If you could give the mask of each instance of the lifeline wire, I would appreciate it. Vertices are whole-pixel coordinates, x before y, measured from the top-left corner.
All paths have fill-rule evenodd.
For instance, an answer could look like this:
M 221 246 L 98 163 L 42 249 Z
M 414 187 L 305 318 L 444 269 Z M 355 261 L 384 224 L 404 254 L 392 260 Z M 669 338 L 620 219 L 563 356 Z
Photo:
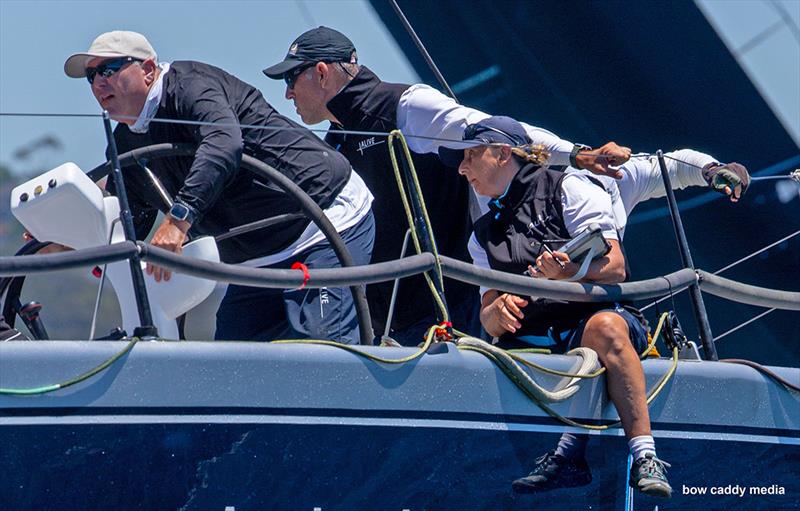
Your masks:
M 713 275 L 717 275 L 761 253 L 771 248 L 800 234 L 800 230 L 795 232 L 756 251 L 714 272 Z M 641 308 L 640 311 L 644 311 L 670 298 L 665 296 Z M 678 294 L 684 290 L 681 290 L 674 294 Z
M 390 132 L 346 130 L 337 130 L 318 128 L 264 126 L 233 123 L 221 123 L 202 121 L 196 121 L 162 118 L 154 118 L 150 122 L 158 123 L 203 126 L 234 127 L 270 131 L 310 131 L 316 133 L 332 133 L 369 136 L 389 136 Z M 15 112 L 0 112 L 0 117 L 52 117 L 83 118 L 102 117 L 102 114 L 69 113 L 37 113 Z M 404 134 L 405 138 L 410 138 L 456 144 L 464 144 L 464 140 L 409 134 Z M 786 179 L 798 181 L 800 168 L 787 175 L 773 176 L 759 176 L 751 177 L 751 181 Z M 704 167 L 664 154 L 664 158 L 679 162 L 691 167 L 699 169 Z M 630 154 L 630 159 L 637 158 L 650 158 L 656 155 L 644 152 Z M 549 150 L 549 154 L 569 155 L 570 151 Z M 134 116 L 118 116 L 122 119 L 138 119 Z M 600 159 L 606 155 L 594 155 Z
M 316 133 L 328 133 L 332 132 L 342 134 L 385 137 L 391 134 L 387 132 L 347 130 L 335 130 L 318 128 L 286 127 L 208 122 L 161 118 L 154 118 L 151 122 L 158 123 L 203 126 L 234 127 L 270 131 L 310 131 Z M 0 117 L 62 117 L 83 118 L 102 117 L 102 114 L 62 113 L 34 113 L 0 112 Z M 407 138 L 411 138 L 459 145 L 465 142 L 460 139 L 452 139 L 419 135 L 403 134 Z M 796 170 L 787 175 L 773 176 L 761 176 L 751 177 L 751 181 L 787 179 L 800 182 L 800 171 Z M 699 169 L 704 168 L 695 164 L 664 154 L 664 158 L 673 160 L 691 167 Z M 639 159 L 655 157 L 652 153 L 641 152 L 630 155 L 630 159 Z M 569 155 L 570 151 L 549 150 L 550 155 Z M 133 116 L 118 116 L 124 119 L 138 119 Z M 602 158 L 606 155 L 594 155 L 598 158 Z

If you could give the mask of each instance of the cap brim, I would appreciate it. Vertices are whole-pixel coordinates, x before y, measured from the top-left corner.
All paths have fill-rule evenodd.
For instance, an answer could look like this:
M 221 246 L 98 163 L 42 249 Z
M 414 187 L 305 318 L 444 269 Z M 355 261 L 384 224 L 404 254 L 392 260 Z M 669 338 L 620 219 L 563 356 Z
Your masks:
M 463 160 L 464 154 L 464 150 L 468 148 L 481 146 L 486 144 L 483 142 L 475 140 L 469 140 L 471 141 L 448 142 L 448 144 L 456 144 L 460 146 L 460 148 L 455 149 L 442 146 L 438 150 L 438 154 L 440 159 L 445 166 L 457 169 Z
M 297 59 L 287 59 L 279 63 L 263 70 L 262 71 L 265 75 L 272 79 L 282 79 L 286 73 L 298 67 L 307 63 L 306 61 Z
M 96 53 L 92 54 L 88 53 L 79 53 L 71 55 L 65 62 L 64 69 L 66 75 L 72 78 L 82 78 L 86 76 L 86 67 L 89 61 L 95 58 L 103 58 L 124 57 L 128 55 L 118 53 Z

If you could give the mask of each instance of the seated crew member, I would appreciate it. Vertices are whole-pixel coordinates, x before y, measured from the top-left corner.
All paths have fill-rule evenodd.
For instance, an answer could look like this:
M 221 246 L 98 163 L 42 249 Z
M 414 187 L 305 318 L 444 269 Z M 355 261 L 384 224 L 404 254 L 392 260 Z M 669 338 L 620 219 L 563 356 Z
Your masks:
M 521 274 L 528 271 L 537 276 L 554 279 L 566 279 L 575 275 L 579 267 L 550 240 L 569 240 L 596 222 L 611 247 L 607 254 L 593 261 L 581 281 L 610 284 L 624 282 L 627 272 L 609 196 L 601 189 L 578 176 L 542 168 L 530 151 L 530 140 L 521 124 L 509 117 L 490 117 L 466 128 L 463 139 L 476 145 L 462 150 L 442 148 L 439 152 L 441 160 L 467 178 L 477 192 L 493 198 L 489 211 L 475 223 L 475 236 L 483 253 L 475 256 L 475 262 L 502 271 Z M 579 345 L 594 349 L 606 369 L 608 392 L 617 409 L 634 460 L 630 475 L 630 485 L 650 495 L 669 497 L 672 491 L 665 474 L 665 463 L 657 458 L 646 403 L 644 374 L 638 356 L 647 347 L 647 333 L 636 309 L 612 303 L 582 303 L 526 298 L 487 289 L 481 297 L 481 321 L 488 334 L 500 338 L 500 346 L 514 346 L 521 340 L 548 348 L 559 354 Z M 558 452 L 552 452 L 537 461 L 537 469 L 554 481 L 553 473 L 562 470 L 570 472 L 569 486 L 587 485 L 590 474 L 584 459 L 570 462 Z M 541 474 L 536 472 L 513 483 L 514 490 L 527 491 L 529 483 L 539 487 Z
M 187 235 L 218 235 L 235 227 L 280 214 L 300 212 L 297 202 L 275 186 L 240 168 L 243 152 L 269 164 L 299 185 L 324 211 L 339 232 L 357 264 L 368 264 L 374 239 L 374 221 L 371 209 L 372 195 L 347 160 L 313 134 L 278 113 L 256 89 L 217 67 L 195 61 L 157 62 L 157 54 L 143 35 L 134 32 L 116 31 L 97 36 L 87 52 L 70 56 L 63 66 L 68 77 L 88 79 L 96 100 L 119 123 L 113 133 L 120 153 L 155 143 L 189 143 L 198 145 L 195 156 L 154 159 L 148 165 L 176 201 L 152 237 L 152 245 L 179 253 Z M 217 314 L 216 339 L 269 340 L 288 337 L 327 338 L 346 343 L 360 342 L 352 296 L 347 288 L 284 290 L 230 285 Z M 339 266 L 338 260 L 321 231 L 305 217 L 223 240 L 218 244 L 222 261 L 271 268 L 287 268 L 296 260 L 312 268 Z M 141 167 L 123 169 L 138 238 L 143 239 L 156 221 L 157 209 L 168 209 Z M 147 271 L 158 281 L 169 278 L 169 271 L 148 265 Z M 201 124 L 176 124 L 168 120 L 195 121 Z

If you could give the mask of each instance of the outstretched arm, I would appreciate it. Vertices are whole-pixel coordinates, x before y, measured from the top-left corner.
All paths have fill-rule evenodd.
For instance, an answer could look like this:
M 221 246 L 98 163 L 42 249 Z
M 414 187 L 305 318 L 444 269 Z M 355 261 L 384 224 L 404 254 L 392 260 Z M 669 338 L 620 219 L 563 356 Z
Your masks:
M 749 175 L 745 167 L 737 163 L 721 165 L 713 156 L 690 149 L 683 149 L 665 153 L 665 162 L 673 189 L 682 189 L 692 186 L 709 186 L 716 191 L 730 196 L 732 202 L 737 202 L 749 184 Z M 622 201 L 628 214 L 641 202 L 666 195 L 657 159 L 653 156 L 645 159 L 634 158 L 619 168 L 623 174 L 622 179 L 617 183 Z
M 455 148 L 461 147 L 456 143 L 448 143 L 447 141 L 460 141 L 467 125 L 476 123 L 491 116 L 486 113 L 460 104 L 432 87 L 422 84 L 417 84 L 412 86 L 401 95 L 397 111 L 397 126 L 405 134 L 410 150 L 419 153 L 436 153 L 440 146 Z M 574 163 L 594 173 L 619 178 L 619 172 L 609 167 L 621 164 L 628 160 L 631 150 L 610 142 L 597 149 L 582 149 L 577 152 Z M 563 139 L 543 128 L 521 123 L 533 144 L 541 146 L 552 155 L 549 161 L 549 165 L 570 165 L 570 153 L 576 148 L 573 143 Z

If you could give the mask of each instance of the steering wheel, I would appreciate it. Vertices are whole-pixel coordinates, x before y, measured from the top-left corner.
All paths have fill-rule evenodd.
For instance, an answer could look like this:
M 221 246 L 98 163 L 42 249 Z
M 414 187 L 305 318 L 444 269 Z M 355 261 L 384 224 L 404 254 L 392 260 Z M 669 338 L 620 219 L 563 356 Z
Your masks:
M 241 167 L 274 184 L 290 196 L 297 200 L 304 215 L 309 218 L 322 232 L 333 249 L 343 267 L 354 266 L 353 258 L 341 237 L 322 210 L 301 188 L 274 168 L 259 160 L 248 155 L 242 155 Z M 38 309 L 34 311 L 29 310 L 33 305 L 21 306 L 19 299 L 25 280 L 25 276 L 0 278 L 0 296 L 5 292 L 2 310 L 7 323 L 13 327 L 19 314 L 30 328 L 30 322 L 24 315 L 34 313 L 38 321 Z M 135 149 L 119 156 L 120 167 L 124 167 L 135 163 L 144 167 L 143 161 L 174 156 L 193 156 L 197 147 L 190 144 L 157 144 Z M 350 286 L 358 318 L 361 343 L 371 345 L 374 337 L 364 288 L 358 285 Z M 259 221 L 253 228 L 260 228 L 298 218 L 298 214 L 285 214 Z M 111 163 L 107 161 L 86 173 L 95 182 L 106 176 L 111 171 Z M 15 255 L 24 255 L 33 254 L 50 244 L 33 240 L 24 245 Z M 38 329 L 34 327 L 31 332 L 34 338 L 48 338 L 44 328 Z M 225 237 L 236 235 L 252 230 L 243 226 L 232 229 Z M 164 190 L 157 177 L 148 171 L 156 189 Z

